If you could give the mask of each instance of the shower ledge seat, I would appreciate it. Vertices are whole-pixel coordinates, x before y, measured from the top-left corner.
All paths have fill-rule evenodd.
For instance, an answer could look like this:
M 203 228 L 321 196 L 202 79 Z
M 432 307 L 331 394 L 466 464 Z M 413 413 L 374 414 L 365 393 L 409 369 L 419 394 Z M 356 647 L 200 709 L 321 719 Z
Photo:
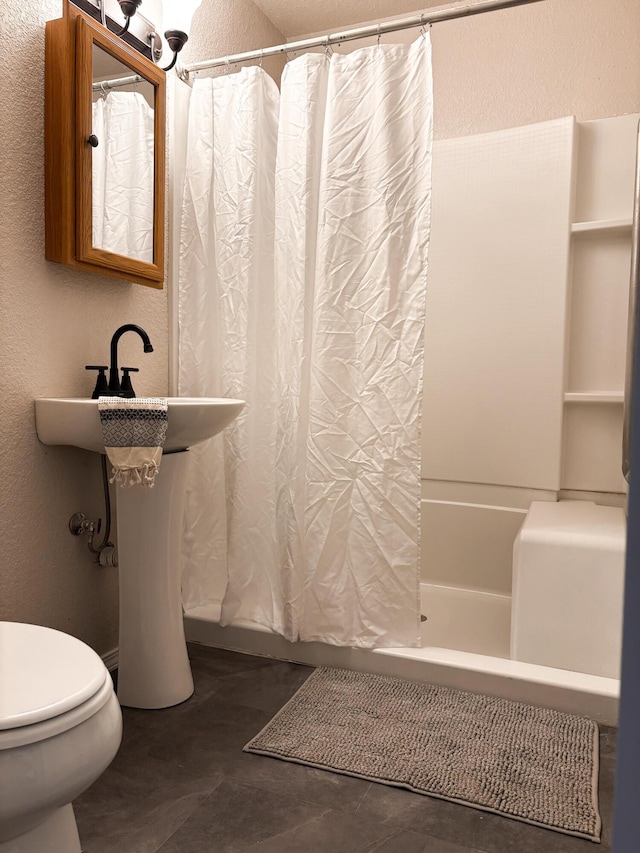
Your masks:
M 622 508 L 596 505 L 592 502 L 567 500 L 558 502 L 533 502 L 514 544 L 511 655 L 514 660 L 618 680 L 620 672 L 626 527 L 625 513 Z
M 244 401 L 227 398 L 169 398 L 167 433 L 161 465 L 154 488 L 116 486 L 120 609 L 119 624 L 118 699 L 122 705 L 139 708 L 156 709 L 173 706 L 190 698 L 194 688 L 185 640 L 181 595 L 181 546 L 186 487 L 188 447 L 207 440 L 228 426 L 245 406 Z M 68 445 L 104 454 L 97 400 L 81 398 L 40 398 L 35 401 L 36 428 L 41 442 L 48 445 Z

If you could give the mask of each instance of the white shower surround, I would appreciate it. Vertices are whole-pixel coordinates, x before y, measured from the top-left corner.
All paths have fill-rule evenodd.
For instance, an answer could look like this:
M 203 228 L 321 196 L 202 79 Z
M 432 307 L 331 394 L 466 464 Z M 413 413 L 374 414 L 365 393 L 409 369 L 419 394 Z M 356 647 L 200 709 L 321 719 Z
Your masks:
M 505 656 L 471 652 L 439 645 L 425 645 L 420 648 L 398 648 L 370 650 L 340 647 L 319 643 L 291 643 L 262 627 L 244 620 L 224 628 L 219 625 L 220 603 L 193 608 L 185 614 L 185 631 L 188 640 L 241 652 L 318 666 L 333 666 L 426 682 L 497 696 L 591 717 L 606 725 L 617 725 L 619 680 L 515 661 L 508 658 L 508 634 L 503 644 Z M 495 647 L 500 645 L 500 636 L 492 635 L 489 626 L 497 614 L 499 623 L 505 624 L 505 607 L 510 611 L 510 602 L 464 590 L 421 584 L 421 592 L 426 611 L 437 610 L 442 625 L 450 625 L 450 630 L 440 627 L 428 641 L 427 627 L 423 635 L 427 642 L 452 643 L 452 635 L 461 636 L 455 627 L 465 618 L 466 640 L 488 642 Z
M 449 503 L 471 517 L 478 513 L 491 519 L 495 530 L 514 527 L 517 513 L 524 515 L 530 500 L 555 500 L 560 497 L 593 499 L 620 507 L 624 502 L 616 473 L 619 394 L 615 380 L 612 393 L 598 395 L 576 394 L 571 384 L 565 388 L 566 461 L 560 492 L 464 484 L 433 482 L 423 494 L 423 505 L 440 503 L 444 513 Z M 401 661 L 388 674 L 401 674 L 506 695 L 589 714 L 607 723 L 616 721 L 619 681 L 523 664 L 488 654 L 477 654 L 432 646 L 419 650 L 395 649 L 369 653 L 356 650 L 339 650 L 313 645 L 320 658 L 307 661 L 328 663 L 331 656 L 345 654 L 336 664 L 378 671 L 382 660 Z M 578 124 L 576 208 L 573 212 L 574 230 L 595 227 L 594 236 L 583 236 L 573 247 L 578 265 L 586 250 L 598 252 L 598 240 L 604 239 L 606 280 L 614 282 L 616 290 L 625 288 L 623 267 L 628 266 L 620 236 L 619 258 L 613 255 L 613 237 L 607 237 L 608 222 L 628 220 L 634 156 L 625 126 L 638 120 L 633 116 Z M 309 653 L 304 644 L 291 648 L 251 626 L 235 626 L 219 631 L 215 606 L 196 608 L 187 613 L 186 624 L 190 639 L 278 657 L 307 660 Z M 600 291 L 589 282 L 589 290 L 578 291 L 578 316 L 590 318 L 601 318 L 611 296 L 610 289 Z M 605 452 L 595 460 L 586 443 L 575 440 L 576 427 L 591 421 L 600 427 L 595 437 Z M 607 315 L 608 323 L 598 329 L 607 337 L 599 345 L 620 340 L 617 318 Z M 483 593 L 469 589 L 463 591 L 468 600 L 482 601 Z M 572 353 L 569 361 L 574 382 L 576 367 L 584 363 Z M 440 584 L 445 597 L 456 597 L 457 589 Z M 571 347 L 580 342 L 573 319 Z M 583 280 L 580 265 L 574 272 L 574 282 Z M 493 126 L 505 126 L 508 120 L 494 121 Z M 497 574 L 506 577 L 506 561 L 503 556 L 504 568 Z M 571 110 L 559 108 L 553 115 L 561 115 Z M 472 619 L 464 627 L 473 631 Z M 499 592 L 506 603 L 509 596 Z

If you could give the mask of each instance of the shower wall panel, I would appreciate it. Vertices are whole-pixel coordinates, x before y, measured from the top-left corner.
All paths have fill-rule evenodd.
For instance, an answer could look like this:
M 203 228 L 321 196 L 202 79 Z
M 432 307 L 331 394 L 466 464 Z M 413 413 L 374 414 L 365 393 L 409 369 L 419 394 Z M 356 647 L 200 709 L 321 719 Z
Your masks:
M 511 596 L 513 543 L 532 501 L 557 501 L 558 493 L 552 490 L 537 490 L 481 484 L 422 480 L 421 579 L 426 584 L 444 589 L 465 590 L 484 595 Z
M 606 221 L 629 218 L 632 212 L 637 129 L 640 113 L 580 122 L 578 126 L 578 169 L 576 178 L 575 211 L 574 220 L 578 222 Z
M 575 120 L 571 117 L 539 124 L 435 143 L 433 161 L 432 229 L 427 287 L 423 446 L 423 478 L 504 485 L 556 490 L 560 487 L 566 313 L 575 129 Z
M 423 580 L 442 586 L 452 586 L 498 594 L 511 594 L 512 576 L 512 552 L 513 542 L 524 521 L 527 510 L 523 508 L 511 508 L 462 502 L 458 503 L 422 500 L 422 538 L 425 545 L 423 551 L 424 561 Z
M 573 242 L 573 266 L 571 304 L 570 343 L 568 374 L 568 389 L 570 393 L 619 393 L 623 391 L 626 356 L 626 333 L 631 246 L 630 229 L 627 233 L 612 231 L 595 235 L 589 232 L 575 234 Z
M 626 485 L 621 472 L 623 395 L 625 371 L 632 221 L 637 132 L 640 114 L 627 115 L 579 123 L 578 132 L 575 209 L 572 228 L 572 263 L 568 366 L 564 422 L 562 488 L 563 494 L 574 499 L 587 491 L 619 496 L 621 506 Z
M 620 471 L 625 347 L 636 129 L 640 115 L 629 115 L 576 124 L 573 118 L 435 144 L 433 167 L 433 231 L 428 283 L 423 440 L 422 578 L 427 584 L 480 594 L 510 595 L 513 540 L 532 500 L 553 501 L 563 498 L 591 500 L 614 506 L 623 506 L 625 485 Z

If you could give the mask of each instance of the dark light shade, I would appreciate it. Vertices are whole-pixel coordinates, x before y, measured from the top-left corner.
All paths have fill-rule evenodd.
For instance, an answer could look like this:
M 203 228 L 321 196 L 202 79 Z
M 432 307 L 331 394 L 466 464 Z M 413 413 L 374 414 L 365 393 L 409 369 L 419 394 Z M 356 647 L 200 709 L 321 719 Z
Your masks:
M 133 16 L 136 12 L 142 1 L 143 0 L 118 0 L 123 14 L 127 19 Z
M 180 30 L 168 30 L 163 34 L 168 45 L 173 52 L 173 58 L 170 64 L 163 69 L 163 70 L 167 71 L 173 68 L 177 60 L 178 54 L 182 49 L 189 38 L 186 33 Z

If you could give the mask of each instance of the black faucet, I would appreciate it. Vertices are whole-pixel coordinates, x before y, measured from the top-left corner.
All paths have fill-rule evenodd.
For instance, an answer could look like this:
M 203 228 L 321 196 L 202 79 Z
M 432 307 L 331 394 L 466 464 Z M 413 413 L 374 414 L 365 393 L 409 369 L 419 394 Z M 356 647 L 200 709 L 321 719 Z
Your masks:
M 135 332 L 141 337 L 144 347 L 144 352 L 148 353 L 153 351 L 153 347 L 147 334 L 142 328 L 134 324 L 125 324 L 117 329 L 111 340 L 110 351 L 110 367 L 108 389 L 110 394 L 114 396 L 123 396 L 119 375 L 117 347 L 119 340 L 124 333 L 131 331 Z

